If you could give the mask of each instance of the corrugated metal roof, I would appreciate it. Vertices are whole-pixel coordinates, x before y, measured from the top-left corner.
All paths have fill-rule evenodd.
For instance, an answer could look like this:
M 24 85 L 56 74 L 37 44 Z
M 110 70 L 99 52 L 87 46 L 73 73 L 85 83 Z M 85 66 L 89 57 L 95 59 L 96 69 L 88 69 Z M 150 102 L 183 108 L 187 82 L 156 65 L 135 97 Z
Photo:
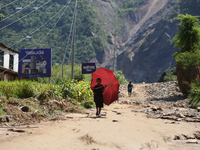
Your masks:
M 12 49 L 7 47 L 6 45 L 0 42 L 0 46 L 11 51 L 15 53 L 18 53 L 18 51 Z

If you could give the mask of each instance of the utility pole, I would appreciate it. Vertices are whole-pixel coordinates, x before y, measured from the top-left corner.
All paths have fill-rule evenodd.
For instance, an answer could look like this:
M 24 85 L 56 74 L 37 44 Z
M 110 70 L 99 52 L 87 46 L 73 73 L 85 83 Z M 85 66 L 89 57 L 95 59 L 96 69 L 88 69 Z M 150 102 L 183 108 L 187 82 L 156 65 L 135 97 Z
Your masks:
M 115 29 L 114 38 L 114 51 L 113 64 L 113 73 L 115 70 L 115 57 L 116 45 L 116 31 Z
M 76 27 L 75 29 L 76 25 L 76 18 L 77 4 L 77 0 L 75 0 L 74 12 L 73 21 L 73 34 L 72 49 L 72 65 L 71 76 L 71 80 L 75 79 L 74 78 L 74 66 L 75 52 L 74 53 L 75 49 L 75 37 Z
M 62 42 L 61 47 L 62 45 L 62 80 L 63 78 L 63 66 L 64 62 L 63 57 L 64 59 L 63 54 L 63 39 L 62 37 Z

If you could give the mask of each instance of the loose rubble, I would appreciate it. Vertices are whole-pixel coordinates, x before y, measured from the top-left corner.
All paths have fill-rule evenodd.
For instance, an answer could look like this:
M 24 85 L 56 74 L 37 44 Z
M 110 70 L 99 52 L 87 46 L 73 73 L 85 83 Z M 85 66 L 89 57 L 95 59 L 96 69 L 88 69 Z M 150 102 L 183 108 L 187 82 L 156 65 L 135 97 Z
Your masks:
M 183 97 L 182 93 L 181 93 L 177 83 L 175 80 L 174 82 L 170 82 L 156 83 L 150 84 L 149 86 L 145 86 L 145 89 L 147 92 L 148 97 L 147 100 L 152 100 L 150 101 L 157 100 L 174 101 L 177 101 L 182 99 Z
M 196 122 L 200 122 L 200 108 L 194 109 L 190 108 L 189 105 L 189 100 L 185 97 L 183 95 L 180 91 L 178 85 L 176 81 L 172 81 L 174 82 L 156 83 L 150 84 L 145 86 L 145 88 L 147 95 L 146 99 L 136 101 L 131 99 L 124 101 L 120 102 L 123 104 L 131 105 L 140 106 L 139 109 L 132 111 L 135 112 L 139 112 L 147 114 L 148 118 L 165 119 L 176 121 Z
M 200 143 L 199 139 L 200 141 L 200 131 L 196 131 L 193 135 L 184 135 L 186 134 L 176 135 L 174 136 L 173 140 L 178 141 L 183 141 L 188 144 L 196 144 Z

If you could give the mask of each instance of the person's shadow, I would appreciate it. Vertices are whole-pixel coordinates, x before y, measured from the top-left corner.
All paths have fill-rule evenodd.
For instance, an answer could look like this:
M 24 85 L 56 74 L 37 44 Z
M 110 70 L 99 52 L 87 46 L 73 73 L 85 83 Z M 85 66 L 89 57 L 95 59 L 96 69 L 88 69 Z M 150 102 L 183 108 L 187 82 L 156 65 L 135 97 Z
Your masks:
M 89 118 L 91 118 L 91 119 L 106 119 L 107 117 L 102 115 L 101 116 L 91 116 L 91 117 L 89 117 Z M 87 117 L 88 118 L 88 117 Z

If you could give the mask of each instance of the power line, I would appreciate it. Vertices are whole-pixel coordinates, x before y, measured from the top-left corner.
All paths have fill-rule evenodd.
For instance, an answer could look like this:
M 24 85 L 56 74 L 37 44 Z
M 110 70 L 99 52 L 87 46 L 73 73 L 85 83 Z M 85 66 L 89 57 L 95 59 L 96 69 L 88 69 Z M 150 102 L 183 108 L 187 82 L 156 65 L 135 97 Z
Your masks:
M 8 69 L 0 73 L 0 76 L 2 74 L 11 68 L 16 65 L 20 62 L 26 57 L 34 50 L 40 45 L 51 32 L 55 27 L 60 20 L 64 14 L 69 5 L 71 1 L 72 0 L 70 0 L 67 6 L 64 7 L 66 7 L 61 15 L 57 21 L 54 25 L 49 31 L 37 45 L 38 46 L 36 46 L 30 51 L 28 52 L 30 53 L 26 53 L 28 54 L 23 57 L 23 58 L 13 65 Z
M 42 7 L 51 1 L 52 0 L 50 0 L 48 1 L 39 7 L 38 8 L 38 9 L 36 9 L 27 14 L 20 18 L 15 21 L 14 21 L 11 23 L 1 28 L 0 27 L 0 31 L 5 28 L 20 20 L 31 14 Z
M 59 14 L 68 3 L 70 3 L 71 0 L 69 0 L 59 11 L 46 22 L 35 30 L 29 34 L 27 35 L 23 38 L 17 42 L 10 46 L 10 48 L 24 40 L 27 39 L 27 36 L 31 36 L 32 35 L 40 29 L 47 24 L 56 16 L 58 15 L 56 14 Z
M 72 53 L 73 39 L 71 40 L 71 48 L 70 48 L 69 57 L 68 57 L 68 64 L 67 64 L 67 69 L 66 70 L 68 70 L 68 67 L 70 63 L 70 60 L 71 60 L 71 53 Z M 61 69 L 61 67 L 57 75 L 56 79 L 54 80 L 54 84 L 58 77 Z M 72 26 L 73 26 L 73 20 L 72 20 L 71 29 L 70 29 L 70 36 L 72 31 Z M 68 39 L 68 43 L 66 49 L 67 49 L 69 43 L 69 39 Z M 76 13 L 74 12 L 75 13 L 75 17 L 77 15 L 77 10 Z M 67 71 L 66 71 L 66 76 L 67 76 Z M 66 56 L 66 53 L 65 53 L 65 56 Z M 69 36 L 69 38 L 71 37 Z M 77 6 L 76 9 L 77 9 Z M 67 52 L 67 51 L 64 51 Z M 74 16 L 74 14 L 73 15 Z M 73 37 L 72 37 L 73 38 Z M 64 61 L 63 61 L 64 62 Z
M 22 11 L 18 11 L 14 13 L 2 20 L 0 21 L 2 22 L 11 17 L 20 12 Z M 34 1 L 30 3 L 21 9 L 23 10 L 27 7 L 34 3 L 36 0 L 34 0 Z
M 62 63 L 63 66 L 64 62 L 68 48 L 68 46 L 69 44 L 72 31 L 73 23 L 73 18 L 72 21 L 70 30 L 70 34 L 69 35 L 67 44 L 64 56 Z M 54 79 L 54 84 L 58 78 L 58 77 L 60 73 L 61 67 L 59 71 L 59 73 L 58 71 L 55 81 Z M 70 57 L 68 60 L 69 62 Z M 71 52 L 71 51 L 70 50 L 70 52 Z M 70 56 L 70 55 L 69 54 L 69 56 Z
M 14 0 L 16 1 L 10 2 L 10 3 L 5 5 L 2 7 L 0 7 L 0 9 L 1 9 L 8 6 L 17 1 L 18 0 Z

